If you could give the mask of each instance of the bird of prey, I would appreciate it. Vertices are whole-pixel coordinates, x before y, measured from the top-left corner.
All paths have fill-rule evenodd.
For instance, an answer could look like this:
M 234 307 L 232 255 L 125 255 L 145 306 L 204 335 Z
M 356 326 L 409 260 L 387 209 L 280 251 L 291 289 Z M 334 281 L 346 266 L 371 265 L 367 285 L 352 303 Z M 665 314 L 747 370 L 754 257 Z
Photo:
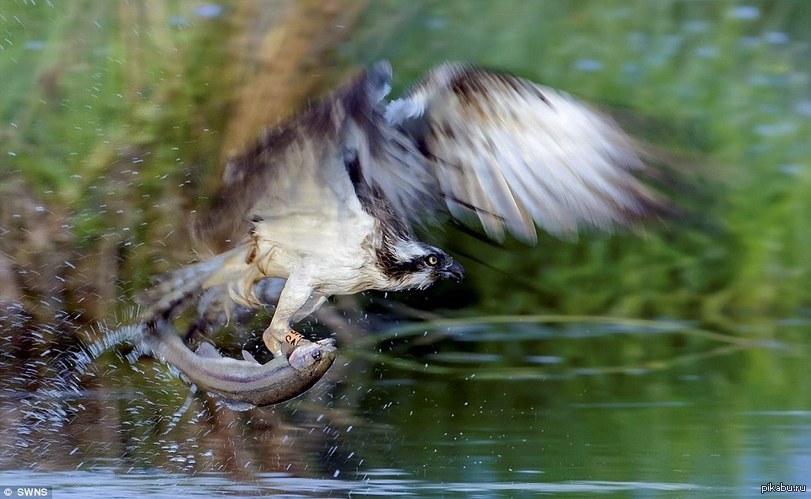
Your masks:
M 263 334 L 264 343 L 275 356 L 287 355 L 305 339 L 291 328 L 332 296 L 372 290 L 392 291 L 426 287 L 442 278 L 462 279 L 463 267 L 442 250 L 415 239 L 414 226 L 451 218 L 475 227 L 497 242 L 508 232 L 531 245 L 537 240 L 536 226 L 556 235 L 572 234 L 584 225 L 607 230 L 613 226 L 630 224 L 656 210 L 660 196 L 638 177 L 645 170 L 634 142 L 612 120 L 562 92 L 508 74 L 450 62 L 432 69 L 400 99 L 386 102 L 393 71 L 387 62 L 378 62 L 325 100 L 312 106 L 279 127 L 267 129 L 255 145 L 227 162 L 222 185 L 211 213 L 199 220 L 199 227 L 214 237 L 233 242 L 231 248 L 212 258 L 171 272 L 144 295 L 153 312 L 165 311 L 177 303 L 212 287 L 224 288 L 233 302 L 250 307 L 261 306 L 255 294 L 256 283 L 269 276 L 286 279 L 271 322 Z

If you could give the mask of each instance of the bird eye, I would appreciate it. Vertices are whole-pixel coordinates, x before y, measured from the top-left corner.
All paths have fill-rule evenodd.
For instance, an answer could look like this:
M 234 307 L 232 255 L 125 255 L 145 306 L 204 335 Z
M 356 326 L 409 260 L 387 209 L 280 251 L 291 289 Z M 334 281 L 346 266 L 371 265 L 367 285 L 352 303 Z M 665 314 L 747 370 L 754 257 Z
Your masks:
M 437 256 L 433 255 L 428 255 L 425 260 L 426 264 L 432 267 L 437 265 L 438 264 L 438 260 Z

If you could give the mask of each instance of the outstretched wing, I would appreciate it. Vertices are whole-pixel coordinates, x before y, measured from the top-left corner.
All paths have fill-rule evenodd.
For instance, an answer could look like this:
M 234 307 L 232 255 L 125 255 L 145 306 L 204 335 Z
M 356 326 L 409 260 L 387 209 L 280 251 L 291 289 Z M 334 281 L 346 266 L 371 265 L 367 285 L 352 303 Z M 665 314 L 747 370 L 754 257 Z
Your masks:
M 446 209 L 455 219 L 478 221 L 488 236 L 497 240 L 503 240 L 505 229 L 527 242 L 534 243 L 536 239 L 535 224 L 556 235 L 572 234 L 581 224 L 606 229 L 618 224 L 628 224 L 647 214 L 659 204 L 657 196 L 635 176 L 644 168 L 632 141 L 614 122 L 563 92 L 538 85 L 509 74 L 488 71 L 464 65 L 448 64 L 432 69 L 405 97 L 389 103 L 384 114 L 393 128 L 404 135 L 423 158 L 422 165 L 414 165 L 412 150 L 399 154 L 399 159 L 379 163 L 367 176 L 381 188 L 400 211 L 413 217 L 414 206 L 397 205 L 404 198 L 402 179 L 408 169 L 414 170 L 410 187 L 404 187 L 434 201 L 433 209 Z
M 239 242 L 251 231 L 262 230 L 278 242 L 297 250 L 306 251 L 314 247 L 324 247 L 329 236 L 346 237 L 335 233 L 361 209 L 344 161 L 344 137 L 349 129 L 370 128 L 365 118 L 384 95 L 375 95 L 375 86 L 389 81 L 382 77 L 380 82 L 372 80 L 378 74 L 367 71 L 350 83 L 338 89 L 328 98 L 313 105 L 292 119 L 274 128 L 267 129 L 253 146 L 228 161 L 223 177 L 222 185 L 209 212 L 197 220 L 197 235 L 212 242 Z

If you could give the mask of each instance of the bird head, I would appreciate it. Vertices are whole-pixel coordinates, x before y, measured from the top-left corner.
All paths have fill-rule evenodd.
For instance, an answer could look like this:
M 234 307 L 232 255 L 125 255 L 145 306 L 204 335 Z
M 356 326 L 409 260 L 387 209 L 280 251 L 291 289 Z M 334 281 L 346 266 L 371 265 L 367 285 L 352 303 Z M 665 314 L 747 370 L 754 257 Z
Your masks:
M 416 241 L 400 240 L 391 246 L 380 261 L 383 272 L 392 284 L 393 289 L 423 289 L 441 279 L 452 278 L 459 282 L 464 276 L 464 268 L 450 256 L 438 248 Z

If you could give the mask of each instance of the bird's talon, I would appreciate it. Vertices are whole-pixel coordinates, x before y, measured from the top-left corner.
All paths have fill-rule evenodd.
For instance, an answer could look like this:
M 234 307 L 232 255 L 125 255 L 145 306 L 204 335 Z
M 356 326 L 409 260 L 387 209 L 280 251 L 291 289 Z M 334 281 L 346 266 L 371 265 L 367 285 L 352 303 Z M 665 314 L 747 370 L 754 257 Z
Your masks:
M 304 338 L 302 335 L 294 331 L 290 330 L 285 336 L 285 342 L 288 344 L 293 346 L 294 348 L 298 346 Z

